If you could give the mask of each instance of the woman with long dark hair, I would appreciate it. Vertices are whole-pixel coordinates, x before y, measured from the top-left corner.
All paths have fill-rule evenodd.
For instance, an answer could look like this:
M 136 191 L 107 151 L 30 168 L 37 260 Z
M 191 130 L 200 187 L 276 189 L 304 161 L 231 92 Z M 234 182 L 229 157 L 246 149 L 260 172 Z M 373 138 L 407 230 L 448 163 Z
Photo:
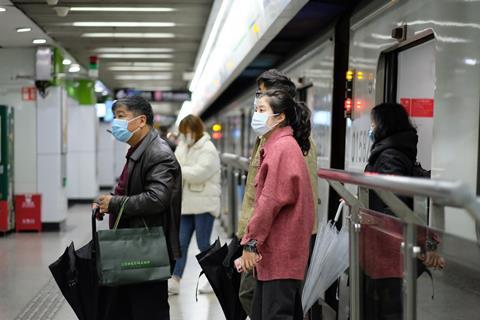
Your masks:
M 242 268 L 247 271 L 255 267 L 257 281 L 251 318 L 252 320 L 283 319 L 303 319 L 301 304 L 301 282 L 304 278 L 309 254 L 309 242 L 314 220 L 314 203 L 309 172 L 303 156 L 309 152 L 310 146 L 309 138 L 311 129 L 309 109 L 302 103 L 296 102 L 287 92 L 280 90 L 271 90 L 260 96 L 251 124 L 253 129 L 258 135 L 267 139 L 260 152 L 260 165 L 255 178 L 255 201 L 253 214 L 248 224 L 246 232 L 242 240 L 244 247 L 242 258 Z
M 389 319 L 394 320 L 401 320 L 403 316 L 402 291 L 403 271 L 400 248 L 403 234 L 401 224 L 389 218 L 383 218 L 383 233 L 366 225 L 362 233 L 361 247 L 363 247 L 361 261 L 364 277 L 364 319 L 375 320 Z M 405 176 L 415 176 L 414 170 L 417 159 L 417 150 L 418 136 L 415 128 L 410 121 L 408 114 L 402 105 L 395 103 L 383 103 L 373 108 L 371 112 L 371 125 L 369 136 L 373 143 L 367 165 L 365 169 L 366 172 Z M 422 247 L 428 249 L 423 254 L 419 262 L 417 269 L 428 267 L 443 268 L 445 260 L 436 253 L 435 249 L 438 242 L 435 235 L 431 235 L 431 239 L 427 239 L 424 227 L 418 234 L 418 240 Z M 369 195 L 369 208 L 374 211 L 394 216 L 394 214 L 375 192 L 371 191 Z M 413 209 L 413 199 L 406 197 L 399 198 Z

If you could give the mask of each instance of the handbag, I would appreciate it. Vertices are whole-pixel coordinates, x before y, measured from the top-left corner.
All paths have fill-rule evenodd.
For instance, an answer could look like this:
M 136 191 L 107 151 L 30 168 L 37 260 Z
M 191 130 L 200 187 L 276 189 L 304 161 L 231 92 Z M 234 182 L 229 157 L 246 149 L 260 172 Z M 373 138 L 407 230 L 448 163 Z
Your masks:
M 168 280 L 171 276 L 170 262 L 165 235 L 162 227 L 148 227 L 144 221 L 145 228 L 127 228 L 117 229 L 123 214 L 128 198 L 121 204 L 122 205 L 114 225 L 113 229 L 96 231 L 95 212 L 92 217 L 92 229 L 95 252 L 96 264 L 98 274 L 99 284 L 105 286 L 118 286 L 156 281 Z

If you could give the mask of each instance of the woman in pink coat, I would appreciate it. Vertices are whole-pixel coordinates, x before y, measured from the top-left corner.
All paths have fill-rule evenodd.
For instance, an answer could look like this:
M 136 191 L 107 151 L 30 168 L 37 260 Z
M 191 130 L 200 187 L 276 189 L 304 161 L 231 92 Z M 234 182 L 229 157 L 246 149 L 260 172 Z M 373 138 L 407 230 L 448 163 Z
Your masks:
M 301 282 L 304 278 L 308 260 L 310 235 L 312 231 L 314 218 L 314 204 L 309 173 L 303 157 L 308 153 L 310 146 L 309 138 L 311 129 L 309 109 L 303 104 L 295 101 L 285 91 L 273 90 L 262 95 L 257 104 L 251 123 L 253 129 L 257 134 L 267 139 L 260 153 L 260 166 L 255 179 L 256 196 L 253 215 L 247 227 L 247 231 L 242 240 L 244 247 L 242 258 L 242 268 L 247 271 L 255 267 L 257 282 L 251 320 L 284 319 L 303 319 L 301 307 Z

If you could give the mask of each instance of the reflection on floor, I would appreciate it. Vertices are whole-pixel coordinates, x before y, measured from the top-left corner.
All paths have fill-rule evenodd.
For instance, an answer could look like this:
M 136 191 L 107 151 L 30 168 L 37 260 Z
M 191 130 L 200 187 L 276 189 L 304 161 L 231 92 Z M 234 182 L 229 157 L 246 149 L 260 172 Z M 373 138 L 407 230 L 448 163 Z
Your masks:
M 12 234 L 0 239 L 0 320 L 22 320 L 26 319 L 39 320 L 76 320 L 75 314 L 64 300 L 51 278 L 48 265 L 59 257 L 72 240 L 78 248 L 91 238 L 90 230 L 90 212 L 87 205 L 78 205 L 70 209 L 64 230 L 57 233 L 24 233 Z M 194 255 L 199 251 L 193 242 L 189 252 L 186 272 L 181 284 L 181 294 L 170 298 L 171 320 L 195 319 L 200 320 L 216 320 L 224 319 L 219 303 L 213 294 L 199 295 L 197 303 L 195 299 L 195 288 L 200 269 Z M 220 227 L 215 227 L 212 238 L 216 238 L 219 234 Z M 106 221 L 99 223 L 98 228 L 106 228 Z

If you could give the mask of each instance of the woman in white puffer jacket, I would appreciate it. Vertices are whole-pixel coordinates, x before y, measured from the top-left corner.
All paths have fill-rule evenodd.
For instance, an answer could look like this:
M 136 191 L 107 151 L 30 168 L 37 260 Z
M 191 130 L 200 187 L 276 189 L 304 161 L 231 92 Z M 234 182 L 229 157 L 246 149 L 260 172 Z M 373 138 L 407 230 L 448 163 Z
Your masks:
M 210 245 L 210 239 L 215 217 L 219 216 L 221 187 L 220 182 L 220 157 L 208 133 L 206 133 L 204 124 L 200 118 L 191 114 L 180 122 L 179 129 L 181 139 L 176 149 L 175 154 L 181 167 L 183 182 L 182 211 L 180 230 L 180 243 L 182 254 L 181 259 L 177 260 L 175 266 L 172 278 L 169 283 L 169 294 L 179 294 L 179 283 L 184 271 L 188 249 L 194 231 L 195 231 L 198 248 L 202 251 L 206 250 Z M 209 292 L 208 283 L 199 292 Z

